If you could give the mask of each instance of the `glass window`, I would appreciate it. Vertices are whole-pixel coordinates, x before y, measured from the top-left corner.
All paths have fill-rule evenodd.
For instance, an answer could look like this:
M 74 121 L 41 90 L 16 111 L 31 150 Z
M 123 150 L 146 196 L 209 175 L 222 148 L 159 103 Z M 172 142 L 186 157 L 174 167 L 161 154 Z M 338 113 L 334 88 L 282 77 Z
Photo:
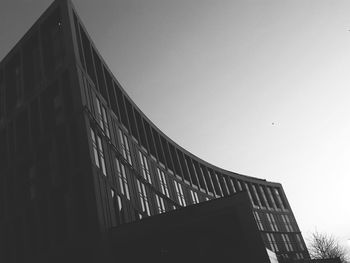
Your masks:
M 163 198 L 157 195 L 156 194 L 156 198 L 157 208 L 159 213 L 163 213 L 166 212 L 165 206 Z
M 122 200 L 120 196 L 116 194 L 114 190 L 112 188 L 111 193 L 114 208 L 116 215 L 116 217 L 117 225 L 125 223 L 125 213 L 123 207 Z
M 254 215 L 256 222 L 258 226 L 259 231 L 260 230 L 264 230 L 264 228 L 258 212 L 254 211 Z
M 96 137 L 94 132 L 93 129 L 90 129 L 91 133 L 92 142 L 94 155 L 95 163 L 97 167 L 100 167 L 99 162 L 98 149 L 97 151 Z
M 138 180 L 137 181 L 137 186 L 139 194 L 140 200 L 142 211 L 143 212 L 144 212 L 149 216 L 151 215 L 150 211 L 148 198 L 146 190 L 145 185 Z
M 120 162 L 116 157 L 115 159 L 117 171 L 117 177 L 119 182 L 120 188 L 121 193 L 124 195 L 130 200 L 129 186 L 128 183 L 127 175 L 125 170 L 125 166 L 122 164 Z
M 197 192 L 195 192 L 191 190 L 190 191 L 192 202 L 194 204 L 200 203 L 199 202 L 199 200 Z
M 108 121 L 106 110 L 106 109 L 99 99 L 96 96 L 97 115 L 96 117 L 100 127 L 105 133 L 108 138 L 110 138 L 109 126 Z
M 175 181 L 174 181 L 176 193 L 178 200 L 181 206 L 186 206 L 186 204 L 184 195 L 183 191 L 182 186 L 181 184 Z
M 279 252 L 278 246 L 277 246 L 275 238 L 273 234 L 271 233 L 266 233 L 268 240 L 268 241 L 273 252 Z
M 107 176 L 106 169 L 105 160 L 101 137 L 94 132 L 92 128 L 90 128 L 91 133 L 92 143 L 94 155 L 95 162 L 96 166 L 100 168 L 105 176 L 106 174 Z
M 161 169 L 157 168 L 157 173 L 158 177 L 161 190 L 162 193 L 168 197 L 170 197 L 167 183 L 166 179 L 165 174 Z
M 128 139 L 126 135 L 120 129 L 118 130 L 119 134 L 119 137 L 121 145 L 122 154 L 125 159 L 127 160 L 130 165 L 132 165 L 132 162 L 130 148 Z
M 151 185 L 152 183 L 151 176 L 150 174 L 148 162 L 147 157 L 139 151 L 139 156 L 141 167 L 142 175 L 146 181 L 148 181 Z
M 101 139 L 97 134 L 96 138 L 97 137 L 98 148 L 99 152 L 101 168 L 104 175 L 108 175 L 106 174 L 106 170 L 105 161 L 103 148 Z

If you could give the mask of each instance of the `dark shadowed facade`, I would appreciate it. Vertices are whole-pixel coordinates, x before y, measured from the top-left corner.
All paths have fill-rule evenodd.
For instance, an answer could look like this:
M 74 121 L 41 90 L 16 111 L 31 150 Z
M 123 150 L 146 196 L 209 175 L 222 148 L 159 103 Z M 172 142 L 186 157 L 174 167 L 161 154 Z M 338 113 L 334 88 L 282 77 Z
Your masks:
M 66 256 L 71 255 L 72 262 L 103 262 L 100 255 L 112 256 L 115 262 L 118 258 L 118 246 L 134 243 L 127 233 L 131 233 L 140 241 L 136 245 L 143 251 L 161 251 L 162 255 L 186 255 L 195 256 L 194 252 L 207 258 L 228 256 L 224 240 L 237 244 L 236 251 L 243 251 L 249 243 L 255 243 L 256 255 L 263 255 L 260 244 L 275 252 L 280 260 L 310 258 L 303 239 L 281 184 L 230 172 L 203 161 L 175 143 L 157 128 L 142 112 L 128 96 L 108 68 L 91 40 L 70 1 L 62 0 L 53 3 L 0 63 L 0 236 L 1 262 L 68 262 Z M 222 255 L 204 250 L 213 239 L 223 246 Z M 217 224 L 214 231 L 203 234 L 208 218 Z M 154 232 L 159 238 L 152 246 L 146 236 Z M 238 227 L 240 214 L 247 216 L 247 226 Z M 249 203 L 245 207 L 239 203 L 241 196 L 247 196 Z M 215 210 L 212 204 L 227 207 L 227 212 Z M 224 229 L 237 233 L 236 237 L 226 237 Z M 158 227 L 162 224 L 168 228 L 166 237 Z M 163 247 L 160 238 L 164 238 L 171 245 Z M 228 208 L 231 201 L 233 210 L 241 211 L 235 214 Z M 197 221 L 187 222 L 191 213 Z M 255 221 L 254 226 L 249 221 L 249 212 Z M 253 238 L 248 242 L 242 240 L 247 236 Z M 202 242 L 211 235 L 210 242 Z M 174 253 L 174 248 L 179 248 L 179 253 Z M 205 212 L 201 211 L 201 207 L 206 207 Z M 237 237 L 242 238 L 239 245 Z M 207 202 L 221 197 L 225 198 Z

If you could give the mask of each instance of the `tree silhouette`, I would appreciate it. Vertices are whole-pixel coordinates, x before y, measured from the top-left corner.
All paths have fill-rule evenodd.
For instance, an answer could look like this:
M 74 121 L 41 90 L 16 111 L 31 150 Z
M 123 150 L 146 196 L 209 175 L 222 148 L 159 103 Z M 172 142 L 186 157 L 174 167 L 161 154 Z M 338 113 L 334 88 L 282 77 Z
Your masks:
M 347 255 L 347 251 L 346 248 L 339 244 L 338 240 L 333 236 L 324 233 L 320 233 L 316 231 L 316 232 L 313 233 L 309 242 L 309 251 L 311 258 L 316 259 L 340 258 L 341 262 L 344 263 L 348 262 L 349 259 Z

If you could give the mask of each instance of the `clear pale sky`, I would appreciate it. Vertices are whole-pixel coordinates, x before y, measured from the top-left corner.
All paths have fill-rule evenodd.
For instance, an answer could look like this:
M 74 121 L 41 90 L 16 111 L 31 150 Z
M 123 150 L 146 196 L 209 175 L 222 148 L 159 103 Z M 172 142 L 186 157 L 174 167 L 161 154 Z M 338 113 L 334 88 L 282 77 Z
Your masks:
M 215 165 L 236 172 L 282 183 L 299 225 L 305 238 L 316 229 L 339 237 L 345 246 L 350 236 L 350 34 L 350 1 L 298 0 L 242 0 L 238 1 L 226 0 L 73 0 L 74 4 L 96 46 L 124 88 L 145 114 L 167 135 L 190 152 Z M 0 4 L 0 61 L 52 1 L 41 0 L 2 0 Z

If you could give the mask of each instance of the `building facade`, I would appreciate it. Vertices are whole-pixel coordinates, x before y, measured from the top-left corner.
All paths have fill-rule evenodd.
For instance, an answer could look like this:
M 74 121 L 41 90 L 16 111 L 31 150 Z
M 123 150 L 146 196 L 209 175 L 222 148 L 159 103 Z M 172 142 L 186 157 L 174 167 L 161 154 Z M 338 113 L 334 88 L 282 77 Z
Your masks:
M 247 176 L 224 170 L 204 161 L 182 148 L 169 138 L 148 119 L 126 93 L 103 60 L 70 1 L 62 0 L 53 3 L 0 63 L 0 231 L 3 262 L 23 262 L 26 257 L 39 257 L 40 251 L 54 252 L 59 246 L 69 248 L 69 244 L 77 244 L 82 248 L 92 245 L 89 237 L 107 233 L 116 226 L 197 203 L 231 195 L 245 190 L 249 196 L 257 226 L 266 247 L 276 253 L 280 261 L 284 259 L 301 259 L 309 257 L 304 241 L 281 184 Z

